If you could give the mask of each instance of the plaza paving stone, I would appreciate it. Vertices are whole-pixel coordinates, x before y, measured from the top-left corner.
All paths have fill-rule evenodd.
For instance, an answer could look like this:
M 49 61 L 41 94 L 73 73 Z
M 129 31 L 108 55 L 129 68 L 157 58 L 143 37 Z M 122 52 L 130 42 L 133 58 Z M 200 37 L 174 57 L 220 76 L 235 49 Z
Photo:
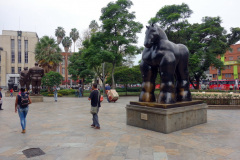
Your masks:
M 208 110 L 208 122 L 204 124 L 168 134 L 165 134 L 139 128 L 126 125 L 126 114 L 125 105 L 131 101 L 137 101 L 139 97 L 122 97 L 115 103 L 108 103 L 104 100 L 100 109 L 99 118 L 101 129 L 97 130 L 90 127 L 92 121 L 90 111 L 90 104 L 87 98 L 58 98 L 58 102 L 54 102 L 54 98 L 44 98 L 44 102 L 35 103 L 30 105 L 29 111 L 27 117 L 27 124 L 26 133 L 22 134 L 18 114 L 14 112 L 14 102 L 15 98 L 3 97 L 3 111 L 0 111 L 0 160 L 10 160 L 27 159 L 21 151 L 28 148 L 40 148 L 47 154 L 29 159 L 42 160 L 137 160 L 223 160 L 240 160 L 240 110 Z

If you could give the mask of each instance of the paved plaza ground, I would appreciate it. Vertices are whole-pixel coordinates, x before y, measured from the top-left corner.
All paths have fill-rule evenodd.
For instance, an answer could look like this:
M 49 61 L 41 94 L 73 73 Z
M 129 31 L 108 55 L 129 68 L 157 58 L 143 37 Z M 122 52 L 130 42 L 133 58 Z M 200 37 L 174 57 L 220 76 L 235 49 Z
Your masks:
M 44 160 L 131 160 L 203 160 L 229 160 L 231 159 L 240 160 L 240 110 L 208 110 L 208 121 L 207 123 L 179 131 L 169 134 L 164 134 L 126 125 L 126 114 L 125 107 L 128 102 L 139 99 L 136 97 L 122 97 L 115 103 L 108 103 L 104 99 L 99 115 L 101 129 L 97 130 L 90 127 L 91 123 L 90 104 L 87 98 L 60 98 L 55 103 L 53 98 L 44 98 L 44 102 L 31 104 L 28 112 L 26 133 L 22 134 L 18 114 L 14 112 L 14 102 L 15 98 L 3 97 L 3 111 L 0 111 L 0 160 L 8 160 L 27 159 L 21 151 L 28 148 L 40 148 L 47 154 L 29 159 Z

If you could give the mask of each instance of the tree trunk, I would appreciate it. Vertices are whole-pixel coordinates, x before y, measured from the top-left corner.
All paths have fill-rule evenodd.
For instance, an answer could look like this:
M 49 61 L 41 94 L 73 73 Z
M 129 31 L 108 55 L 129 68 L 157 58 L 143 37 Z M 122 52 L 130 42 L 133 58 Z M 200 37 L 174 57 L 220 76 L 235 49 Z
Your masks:
M 112 73 L 112 89 L 115 89 L 115 85 L 114 76 L 115 62 L 113 63 L 111 64 L 113 64 Z
M 49 85 L 48 88 L 48 93 L 50 93 L 51 89 L 50 91 L 51 87 Z
M 199 85 L 200 77 L 197 77 L 196 80 L 196 88 L 199 89 Z

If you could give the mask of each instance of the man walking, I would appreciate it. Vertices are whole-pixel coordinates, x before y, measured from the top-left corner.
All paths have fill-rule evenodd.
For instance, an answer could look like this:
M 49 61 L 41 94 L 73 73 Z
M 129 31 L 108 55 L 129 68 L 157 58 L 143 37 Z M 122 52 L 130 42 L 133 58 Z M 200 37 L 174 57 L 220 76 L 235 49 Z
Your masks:
M 53 89 L 55 102 L 57 102 L 57 91 L 58 91 L 56 86 L 55 84 Z
M 100 97 L 101 97 L 100 93 L 97 88 L 97 84 L 95 82 L 92 87 L 92 91 L 88 99 L 89 100 L 91 100 L 91 113 L 93 116 L 92 121 L 93 119 L 93 124 L 91 126 L 96 129 L 100 129 L 100 126 L 98 118 L 99 107 L 101 107 L 100 104 Z
M 80 84 L 79 91 L 79 98 L 84 96 L 82 96 L 82 90 L 83 92 L 82 87 Z
M 25 133 L 26 131 L 26 118 L 29 108 L 29 104 L 33 103 L 32 102 L 29 96 L 25 93 L 25 89 L 23 88 L 21 88 L 21 95 L 17 95 L 15 103 L 15 113 L 17 113 L 17 110 L 20 118 L 20 122 L 22 127 L 22 132 L 20 133 Z
M 1 94 L 2 87 L 0 87 L 0 110 L 4 110 L 2 108 L 2 101 L 3 103 L 2 98 L 2 92 Z
M 105 89 L 105 90 L 107 98 L 108 103 L 109 102 L 108 95 L 107 96 L 108 91 L 112 90 L 111 89 L 109 85 L 107 83 Z

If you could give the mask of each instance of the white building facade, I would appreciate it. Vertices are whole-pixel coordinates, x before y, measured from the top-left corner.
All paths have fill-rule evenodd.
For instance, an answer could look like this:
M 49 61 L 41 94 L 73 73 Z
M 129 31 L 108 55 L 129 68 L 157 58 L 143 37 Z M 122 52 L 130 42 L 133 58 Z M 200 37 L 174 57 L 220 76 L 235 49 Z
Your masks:
M 0 36 L 0 86 L 4 88 L 8 88 L 8 80 L 11 79 L 13 80 L 15 84 L 18 84 L 19 78 L 19 73 L 23 70 L 24 66 L 29 68 L 34 67 L 35 60 L 35 56 L 34 52 L 36 43 L 39 41 L 38 34 L 35 32 L 13 31 L 7 30 L 3 30 L 1 35 Z

